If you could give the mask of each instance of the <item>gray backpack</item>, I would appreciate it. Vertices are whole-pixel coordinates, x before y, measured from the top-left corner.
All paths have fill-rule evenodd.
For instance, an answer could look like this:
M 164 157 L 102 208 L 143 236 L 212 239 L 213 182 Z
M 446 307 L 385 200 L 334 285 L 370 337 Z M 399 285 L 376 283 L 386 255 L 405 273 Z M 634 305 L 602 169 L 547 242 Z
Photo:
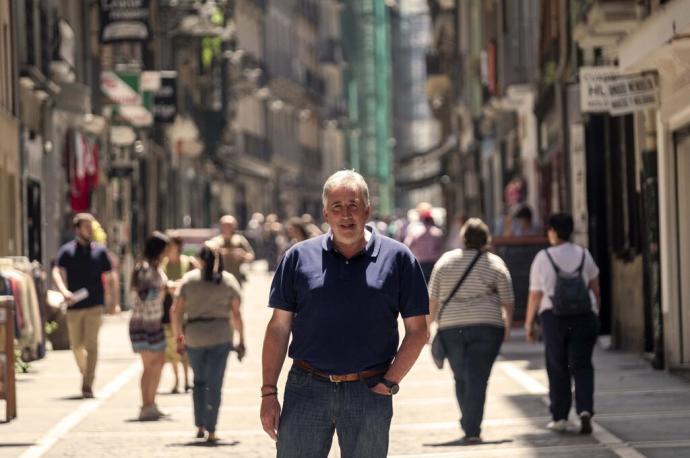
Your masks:
M 553 314 L 557 316 L 572 316 L 586 314 L 592 310 L 592 306 L 588 287 L 582 277 L 582 273 L 586 256 L 586 251 L 583 247 L 582 259 L 578 268 L 573 272 L 565 272 L 560 269 L 554 261 L 547 249 L 544 250 L 556 273 L 556 282 L 554 294 L 551 298 L 553 306 Z

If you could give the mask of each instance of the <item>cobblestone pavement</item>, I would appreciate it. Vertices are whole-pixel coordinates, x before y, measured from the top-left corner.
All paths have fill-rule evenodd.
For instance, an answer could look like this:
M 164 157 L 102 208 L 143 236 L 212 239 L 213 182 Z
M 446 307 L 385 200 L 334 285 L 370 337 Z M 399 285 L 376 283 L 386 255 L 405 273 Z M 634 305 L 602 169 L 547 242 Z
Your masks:
M 640 457 L 671 457 L 690 456 L 690 384 L 666 373 L 651 370 L 648 364 L 636 356 L 596 349 L 597 386 L 595 435 L 585 437 L 575 433 L 554 433 L 545 429 L 549 411 L 544 398 L 546 382 L 541 347 L 524 344 L 518 332 L 505 346 L 491 376 L 483 433 L 485 444 L 466 448 L 452 443 L 461 437 L 450 369 L 436 370 L 426 348 L 418 363 L 401 385 L 401 392 L 395 399 L 390 451 L 390 457 L 463 457 L 467 456 L 558 457 Z M 172 373 L 167 366 L 160 387 L 159 406 L 171 414 L 169 419 L 157 422 L 138 422 L 136 418 L 140 401 L 138 389 L 139 363 L 130 348 L 127 332 L 128 314 L 106 318 L 100 337 L 101 350 L 96 383 L 96 400 L 83 400 L 78 397 L 80 380 L 72 355 L 67 351 L 49 352 L 47 358 L 32 364 L 30 372 L 18 376 L 18 419 L 0 426 L 0 456 L 38 457 L 79 456 L 145 457 L 205 456 L 269 457 L 274 455 L 274 444 L 262 431 L 258 420 L 260 375 L 260 354 L 263 331 L 270 312 L 265 306 L 270 278 L 265 272 L 254 271 L 246 288 L 243 309 L 247 328 L 248 356 L 241 364 L 232 354 L 225 381 L 218 433 L 223 440 L 217 447 L 207 447 L 194 439 L 191 396 L 187 394 L 168 394 L 172 385 Z M 330 456 L 339 456 L 335 446 Z

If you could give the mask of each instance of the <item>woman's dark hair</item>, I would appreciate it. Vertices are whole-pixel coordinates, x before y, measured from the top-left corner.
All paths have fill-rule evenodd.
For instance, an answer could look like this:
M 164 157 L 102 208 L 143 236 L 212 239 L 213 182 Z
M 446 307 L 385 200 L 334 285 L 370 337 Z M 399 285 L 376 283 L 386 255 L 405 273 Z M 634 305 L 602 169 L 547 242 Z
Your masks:
M 557 213 L 550 216 L 548 222 L 548 227 L 556 232 L 559 239 L 565 241 L 569 241 L 573 232 L 574 228 L 574 224 L 573 219 L 571 215 L 566 213 Z
M 184 241 L 182 237 L 180 236 L 171 236 L 170 239 L 170 243 L 177 246 L 181 248 L 184 244 Z
M 143 259 L 136 263 L 132 271 L 131 280 L 131 288 L 139 294 L 140 299 L 144 300 L 148 293 L 149 288 L 152 286 L 150 274 L 151 262 L 158 260 L 165 250 L 169 242 L 169 237 L 158 231 L 154 231 L 147 239 L 145 243 L 144 250 Z
M 223 261 L 218 250 L 205 244 L 199 251 L 198 257 L 203 263 L 202 277 L 204 281 L 212 282 L 218 284 L 222 281 L 223 270 Z
M 164 234 L 158 231 L 154 231 L 148 238 L 145 243 L 143 256 L 146 260 L 151 261 L 157 260 L 164 252 L 166 248 L 170 241 L 168 237 Z
M 492 240 L 488 226 L 479 218 L 469 218 L 462 227 L 460 233 L 467 249 L 476 249 L 478 250 L 483 248 Z

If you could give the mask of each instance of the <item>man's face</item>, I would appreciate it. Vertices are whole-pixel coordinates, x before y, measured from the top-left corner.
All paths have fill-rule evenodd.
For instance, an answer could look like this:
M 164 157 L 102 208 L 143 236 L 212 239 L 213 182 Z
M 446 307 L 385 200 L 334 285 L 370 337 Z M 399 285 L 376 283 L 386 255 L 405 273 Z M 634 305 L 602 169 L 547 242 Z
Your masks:
M 222 235 L 226 238 L 231 238 L 234 233 L 236 228 L 234 223 L 231 223 L 227 222 L 225 223 L 221 223 L 220 227 Z
M 76 228 L 75 232 L 78 237 L 87 242 L 91 242 L 93 239 L 93 225 L 91 221 L 82 221 Z
M 364 237 L 364 227 L 370 215 L 370 206 L 364 202 L 361 192 L 356 186 L 342 186 L 333 189 L 327 194 L 326 203 L 323 212 L 324 219 L 330 226 L 333 233 L 334 241 L 346 245 L 354 244 L 360 242 Z

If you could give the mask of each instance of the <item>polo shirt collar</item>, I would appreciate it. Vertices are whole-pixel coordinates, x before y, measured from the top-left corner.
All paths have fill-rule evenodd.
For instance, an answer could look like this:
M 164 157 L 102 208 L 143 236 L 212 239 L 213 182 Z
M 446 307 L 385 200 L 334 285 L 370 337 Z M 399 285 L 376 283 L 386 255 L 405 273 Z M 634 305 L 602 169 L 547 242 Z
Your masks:
M 364 229 L 371 233 L 371 236 L 362 252 L 363 253 L 373 258 L 378 256 L 381 244 L 381 237 L 373 227 L 372 225 L 366 224 Z M 333 234 L 331 229 L 325 236 L 322 243 L 322 247 L 324 251 L 331 251 L 336 252 L 336 250 L 332 240 Z

